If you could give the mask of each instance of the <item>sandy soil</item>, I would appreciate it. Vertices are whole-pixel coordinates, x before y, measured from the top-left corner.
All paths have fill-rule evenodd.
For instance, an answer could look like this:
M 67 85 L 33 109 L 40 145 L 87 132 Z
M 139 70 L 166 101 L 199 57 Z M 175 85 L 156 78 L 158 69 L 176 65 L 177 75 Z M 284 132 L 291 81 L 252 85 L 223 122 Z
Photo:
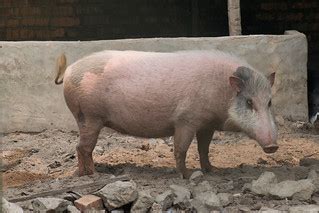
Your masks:
M 48 130 L 40 133 L 12 133 L 3 136 L 1 145 L 2 157 L 2 177 L 5 197 L 10 199 L 72 185 L 78 185 L 110 177 L 110 175 L 127 175 L 138 183 L 139 189 L 150 189 L 155 195 L 167 189 L 170 184 L 189 185 L 188 180 L 183 180 L 175 171 L 175 165 L 172 142 L 172 138 L 158 139 L 147 139 L 124 136 L 105 129 L 100 135 L 98 144 L 94 151 L 94 156 L 97 172 L 94 176 L 74 177 L 72 175 L 76 168 L 77 161 L 75 147 L 79 139 L 77 132 L 66 132 L 59 130 Z M 317 129 L 299 122 L 295 123 L 286 121 L 280 125 L 279 143 L 280 149 L 275 154 L 265 154 L 256 142 L 239 133 L 216 132 L 210 147 L 210 160 L 217 169 L 215 173 L 205 174 L 205 178 L 220 191 L 226 191 L 232 193 L 242 193 L 242 185 L 255 179 L 264 171 L 274 171 L 280 180 L 295 180 L 306 178 L 309 171 L 314 168 L 319 171 L 319 135 Z M 293 200 L 275 200 L 271 198 L 259 197 L 248 193 L 234 201 L 230 206 L 248 206 L 251 210 L 266 206 L 279 209 L 283 209 L 290 205 L 295 205 L 305 203 Z M 196 141 L 194 141 L 189 150 L 187 160 L 188 167 L 199 170 L 199 157 L 197 152 Z M 230 182 L 233 187 L 229 187 Z

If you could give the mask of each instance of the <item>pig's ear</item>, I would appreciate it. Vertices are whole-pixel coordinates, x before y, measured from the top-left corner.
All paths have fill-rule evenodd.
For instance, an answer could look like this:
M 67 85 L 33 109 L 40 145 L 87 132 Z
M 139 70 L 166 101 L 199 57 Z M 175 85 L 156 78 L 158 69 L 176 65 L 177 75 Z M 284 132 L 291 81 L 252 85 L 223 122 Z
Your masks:
M 272 73 L 267 77 L 269 81 L 271 86 L 273 86 L 275 79 L 275 72 Z
M 229 82 L 232 88 L 238 92 L 240 92 L 244 87 L 244 82 L 239 78 L 234 76 L 230 76 L 229 78 Z

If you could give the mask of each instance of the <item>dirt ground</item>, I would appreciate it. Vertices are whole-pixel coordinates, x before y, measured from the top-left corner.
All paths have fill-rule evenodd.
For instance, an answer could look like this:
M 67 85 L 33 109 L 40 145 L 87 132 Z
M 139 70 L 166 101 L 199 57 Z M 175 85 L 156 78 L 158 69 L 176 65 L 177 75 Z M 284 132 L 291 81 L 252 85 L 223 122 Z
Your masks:
M 99 137 L 98 143 L 94 151 L 94 157 L 97 173 L 91 176 L 79 177 L 72 176 L 76 169 L 77 161 L 75 147 L 79 139 L 78 133 L 74 131 L 66 132 L 59 130 L 47 130 L 40 133 L 11 133 L 3 136 L 1 148 L 2 156 L 2 182 L 4 189 L 4 195 L 8 200 L 68 186 L 75 186 L 111 177 L 111 175 L 127 175 L 138 184 L 139 189 L 150 189 L 155 196 L 168 188 L 170 184 L 189 185 L 189 181 L 182 179 L 175 171 L 175 163 L 173 153 L 172 138 L 158 139 L 147 139 L 124 136 L 108 130 L 103 130 Z M 237 207 L 245 206 L 252 210 L 257 210 L 262 206 L 279 209 L 284 209 L 288 206 L 309 203 L 314 203 L 314 201 L 303 202 L 295 200 L 278 200 L 268 197 L 261 197 L 248 193 L 243 194 L 242 189 L 244 184 L 258 178 L 263 171 L 272 171 L 278 176 L 279 180 L 297 180 L 306 178 L 310 169 L 319 169 L 319 130 L 303 123 L 284 121 L 279 127 L 279 150 L 273 154 L 265 154 L 256 142 L 239 133 L 219 132 L 215 133 L 210 149 L 210 160 L 217 169 L 215 173 L 205 174 L 204 178 L 220 192 L 228 192 L 233 194 L 242 193 L 230 206 Z M 196 141 L 194 141 L 188 152 L 187 165 L 194 170 L 199 169 L 199 157 L 197 151 Z M 28 202 L 20 203 L 24 208 L 28 208 Z M 319 200 L 319 194 L 315 195 Z

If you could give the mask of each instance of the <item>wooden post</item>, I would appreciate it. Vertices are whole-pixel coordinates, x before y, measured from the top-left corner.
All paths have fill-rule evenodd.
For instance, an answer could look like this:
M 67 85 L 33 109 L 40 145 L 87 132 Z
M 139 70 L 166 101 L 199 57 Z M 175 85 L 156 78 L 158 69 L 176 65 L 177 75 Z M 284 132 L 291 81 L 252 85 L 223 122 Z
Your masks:
M 229 35 L 232 36 L 237 35 L 241 35 L 241 31 L 242 31 L 241 27 L 241 23 L 240 6 L 240 0 L 228 0 L 228 15 L 229 31 Z

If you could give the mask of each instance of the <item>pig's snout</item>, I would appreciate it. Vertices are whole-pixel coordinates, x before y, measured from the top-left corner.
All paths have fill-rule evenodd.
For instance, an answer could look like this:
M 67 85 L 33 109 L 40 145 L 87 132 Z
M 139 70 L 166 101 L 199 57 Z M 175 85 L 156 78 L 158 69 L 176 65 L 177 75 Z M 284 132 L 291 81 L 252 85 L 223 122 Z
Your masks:
M 272 144 L 272 145 L 264 147 L 263 148 L 264 152 L 268 154 L 273 153 L 274 153 L 278 150 L 279 146 L 276 144 Z

